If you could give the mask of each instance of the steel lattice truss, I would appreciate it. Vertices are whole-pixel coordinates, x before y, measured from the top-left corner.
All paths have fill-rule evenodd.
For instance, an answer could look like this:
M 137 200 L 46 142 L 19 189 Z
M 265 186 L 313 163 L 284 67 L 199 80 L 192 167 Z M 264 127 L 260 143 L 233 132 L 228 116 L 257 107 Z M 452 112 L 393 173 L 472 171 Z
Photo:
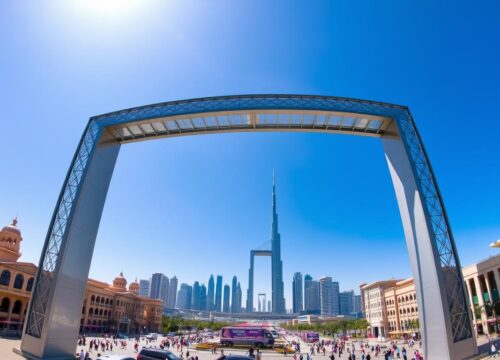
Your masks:
M 91 118 L 74 157 L 57 203 L 41 257 L 29 311 L 26 333 L 35 337 L 41 337 L 47 306 L 50 299 L 53 276 L 57 271 L 60 258 L 59 253 L 63 250 L 76 201 L 93 153 L 105 128 L 119 142 L 135 141 L 150 137 L 176 136 L 185 134 L 230 131 L 292 130 L 301 131 L 343 132 L 374 136 L 380 136 L 395 122 L 408 153 L 419 191 L 423 199 L 424 212 L 431 227 L 432 241 L 439 255 L 449 312 L 453 339 L 457 342 L 471 337 L 472 333 L 459 260 L 443 203 L 426 153 L 409 110 L 405 107 L 384 103 L 334 97 L 289 95 L 248 95 L 242 96 L 215 97 L 163 103 L 114 112 Z

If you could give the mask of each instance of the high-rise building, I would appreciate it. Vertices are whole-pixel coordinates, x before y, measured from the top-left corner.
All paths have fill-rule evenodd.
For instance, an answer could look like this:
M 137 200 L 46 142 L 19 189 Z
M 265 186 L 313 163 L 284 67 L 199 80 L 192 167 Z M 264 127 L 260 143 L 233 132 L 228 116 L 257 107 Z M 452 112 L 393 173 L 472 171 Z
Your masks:
M 223 305 L 223 312 L 225 313 L 229 313 L 231 309 L 230 306 L 230 286 L 228 285 L 224 285 Z
M 283 264 L 281 258 L 281 239 L 278 230 L 278 219 L 276 199 L 275 182 L 274 169 L 273 172 L 272 201 L 272 221 L 271 242 L 272 258 L 271 256 L 272 268 L 271 272 L 272 274 L 272 295 L 273 313 L 282 314 L 286 313 L 284 293 L 283 270 Z
M 161 273 L 154 273 L 152 276 L 150 291 L 150 297 L 153 298 L 157 299 L 161 299 L 165 302 L 163 303 L 166 304 L 166 302 L 168 294 L 168 286 L 169 281 L 167 277 L 163 274 Z
M 241 287 L 239 282 L 237 283 L 236 296 L 236 311 L 237 313 L 241 312 L 242 306 L 242 292 Z
M 150 295 L 150 281 L 148 280 L 140 280 L 140 282 L 139 295 L 142 296 L 149 297 Z
M 302 275 L 299 271 L 294 274 L 292 285 L 293 305 L 293 313 L 297 313 L 297 314 L 303 311 L 303 294 Z
M 237 285 L 238 283 L 236 275 L 235 277 L 234 275 L 232 280 L 231 297 L 231 313 L 236 313 L 238 308 L 237 303 Z
M 323 316 L 337 316 L 339 312 L 339 286 L 338 282 L 333 282 L 331 277 L 324 277 L 320 279 L 320 292 L 321 314 Z
M 267 312 L 272 312 L 271 301 L 272 300 L 268 300 L 267 305 Z
M 167 302 L 166 307 L 173 309 L 176 305 L 177 293 L 178 284 L 178 280 L 176 276 L 175 276 L 170 279 L 169 289 L 168 291 Z
M 215 276 L 211 275 L 210 276 L 208 283 L 207 299 L 205 308 L 207 311 L 211 311 L 215 310 L 215 284 L 214 277 Z
M 222 311 L 222 283 L 223 279 L 221 275 L 217 275 L 216 287 L 215 296 L 215 311 L 220 312 Z
M 304 277 L 304 307 L 305 313 L 310 314 L 319 314 L 321 306 L 320 305 L 320 287 L 318 281 L 313 280 L 311 276 L 307 274 Z
M 333 280 L 332 285 L 333 290 L 332 309 L 332 314 L 333 316 L 337 316 L 339 315 L 340 307 L 340 300 L 339 295 L 340 291 L 339 282 Z
M 339 297 L 340 316 L 341 315 L 352 315 L 353 312 L 354 314 L 355 300 L 355 295 L 353 290 L 349 290 L 351 291 L 346 291 L 340 292 Z
M 201 292 L 200 286 L 198 281 L 195 281 L 193 285 L 192 295 L 191 300 L 191 309 L 194 310 L 201 310 L 200 305 L 200 290 Z
M 354 304 L 354 310 L 353 310 L 357 315 L 357 317 L 360 317 L 361 315 L 362 310 L 361 299 L 361 295 L 355 295 Z
M 179 290 L 177 300 L 177 308 L 182 309 L 191 309 L 192 297 L 192 288 L 189 284 L 182 283 Z
M 207 291 L 207 289 L 205 285 L 203 283 L 200 287 L 200 310 L 203 310 L 208 309 Z
M 170 282 L 168 277 L 164 276 L 163 281 L 161 287 L 161 297 L 163 300 L 164 307 L 166 307 L 167 306 L 169 289 Z

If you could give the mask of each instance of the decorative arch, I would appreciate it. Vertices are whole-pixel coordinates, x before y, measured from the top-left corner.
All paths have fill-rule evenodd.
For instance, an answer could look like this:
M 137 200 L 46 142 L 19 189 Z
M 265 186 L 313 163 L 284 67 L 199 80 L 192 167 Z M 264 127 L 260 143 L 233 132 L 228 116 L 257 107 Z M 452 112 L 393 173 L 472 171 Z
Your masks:
M 10 309 L 10 302 L 11 304 L 10 298 L 6 297 L 4 297 L 0 303 L 0 312 L 4 312 L 8 313 Z
M 109 184 L 121 145 L 138 141 L 179 136 L 228 132 L 301 131 L 336 134 L 341 133 L 377 138 L 381 140 L 397 198 L 413 272 L 418 302 L 422 337 L 428 358 L 437 359 L 474 355 L 476 348 L 463 283 L 460 263 L 444 205 L 430 163 L 414 121 L 407 107 L 380 102 L 325 96 L 289 95 L 242 95 L 175 101 L 129 109 L 93 117 L 89 120 L 67 174 L 51 221 L 41 256 L 21 348 L 24 352 L 38 356 L 62 357 L 73 355 L 74 343 L 67 334 L 71 334 L 77 339 L 80 306 L 83 298 L 96 236 Z M 57 290 L 70 288 L 74 304 L 68 304 L 67 292 Z M 64 340 L 54 334 L 66 334 Z M 60 275 L 66 272 L 72 273 L 71 277 Z M 59 319 L 72 319 L 73 323 Z
M 20 300 L 16 300 L 14 303 L 12 310 L 12 313 L 15 314 L 20 314 L 22 309 L 22 302 Z
M 26 288 L 26 291 L 31 292 L 32 290 L 32 289 L 34 282 L 34 278 L 32 277 L 31 276 L 28 280 Z
M 21 289 L 23 288 L 24 280 L 24 276 L 21 274 L 17 274 L 15 278 L 13 287 L 16 289 Z
M 11 274 L 9 270 L 3 270 L 0 276 L 0 285 L 9 286 L 10 284 L 10 282 Z

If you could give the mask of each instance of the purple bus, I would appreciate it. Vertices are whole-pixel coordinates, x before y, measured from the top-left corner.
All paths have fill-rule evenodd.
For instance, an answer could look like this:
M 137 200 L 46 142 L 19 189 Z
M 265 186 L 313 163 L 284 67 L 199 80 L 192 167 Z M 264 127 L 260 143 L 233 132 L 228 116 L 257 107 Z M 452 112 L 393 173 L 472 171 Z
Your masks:
M 220 334 L 220 341 L 221 345 L 226 346 L 241 345 L 250 346 L 254 346 L 258 348 L 263 347 L 274 347 L 274 339 L 273 335 L 270 330 L 264 328 L 256 327 L 222 327 Z
M 318 341 L 319 341 L 319 333 L 317 332 L 305 332 L 301 334 L 302 336 L 301 335 L 302 340 L 308 343 L 314 343 Z

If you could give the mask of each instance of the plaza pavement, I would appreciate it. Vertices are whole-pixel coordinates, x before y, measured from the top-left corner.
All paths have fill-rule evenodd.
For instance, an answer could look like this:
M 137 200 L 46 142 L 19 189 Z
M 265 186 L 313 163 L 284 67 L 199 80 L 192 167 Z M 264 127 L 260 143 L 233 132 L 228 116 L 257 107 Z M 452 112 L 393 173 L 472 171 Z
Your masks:
M 0 360 L 24 360 L 24 358 L 14 353 L 11 349 L 20 347 L 20 339 L 8 339 L 0 338 Z M 189 348 L 190 356 L 198 356 L 198 360 L 216 360 L 220 355 L 220 350 L 215 354 L 211 354 L 211 350 L 197 350 Z M 113 352 L 107 351 L 103 352 L 102 355 L 109 354 L 117 354 L 130 355 L 135 358 L 138 354 L 133 350 L 134 341 L 127 341 L 127 347 L 121 350 L 120 345 L 114 347 Z M 264 349 L 262 352 L 262 359 L 293 358 L 293 355 L 288 354 L 286 357 L 282 354 L 270 349 Z M 330 360 L 329 355 L 332 347 L 327 347 L 327 351 L 326 356 L 317 354 L 311 356 L 311 360 Z M 226 355 L 232 354 L 244 355 L 248 352 L 245 350 L 230 348 L 226 348 L 224 351 Z M 161 339 L 146 346 L 146 341 L 141 340 L 139 350 L 144 346 L 158 347 Z M 355 341 L 356 355 L 357 360 L 361 360 L 360 347 L 361 341 Z M 488 347 L 487 339 L 482 338 L 479 343 L 484 351 L 487 351 Z M 408 351 L 408 359 L 413 359 L 412 355 L 414 350 L 418 349 L 418 342 L 413 350 L 409 349 L 407 345 L 405 345 Z M 306 360 L 305 352 L 309 349 L 308 345 L 302 342 L 301 349 Z M 76 350 L 80 351 L 83 347 L 86 352 L 88 349 L 88 342 L 93 338 L 88 336 L 86 347 L 78 346 Z M 372 359 L 384 360 L 383 352 L 378 356 L 372 355 Z M 97 356 L 97 352 L 93 351 L 90 355 L 91 359 L 95 360 Z M 476 359 L 491 359 L 494 357 L 488 356 L 483 356 Z M 340 359 L 348 359 L 348 354 L 346 351 Z M 389 342 L 379 343 L 382 346 L 389 346 Z M 370 345 L 374 345 L 378 342 L 369 341 Z M 298 338 L 288 338 L 287 341 L 296 340 Z M 348 346 L 352 345 L 352 341 L 348 341 Z M 186 348 L 184 348 L 184 359 L 186 355 Z M 177 351 L 173 351 L 176 355 L 180 355 Z M 336 355 L 336 360 L 340 358 Z M 401 341 L 399 344 L 404 345 Z M 500 356 L 495 357 L 500 359 Z

